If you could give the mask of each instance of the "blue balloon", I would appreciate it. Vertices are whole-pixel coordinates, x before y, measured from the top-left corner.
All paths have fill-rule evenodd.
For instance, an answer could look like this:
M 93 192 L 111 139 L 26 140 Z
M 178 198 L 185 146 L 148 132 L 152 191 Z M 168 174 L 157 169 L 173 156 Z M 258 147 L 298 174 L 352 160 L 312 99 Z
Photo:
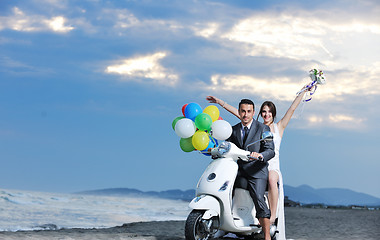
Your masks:
M 211 156 L 211 154 L 209 154 L 207 150 L 210 148 L 218 147 L 218 141 L 214 138 L 210 136 L 209 137 L 210 139 L 209 144 L 205 150 L 200 151 L 203 155 L 207 156 Z
M 201 112 L 202 114 L 202 109 L 200 105 L 196 103 L 189 103 L 186 107 L 184 113 L 185 113 L 185 117 L 191 119 L 193 121 L 195 120 L 196 116 L 198 116 Z

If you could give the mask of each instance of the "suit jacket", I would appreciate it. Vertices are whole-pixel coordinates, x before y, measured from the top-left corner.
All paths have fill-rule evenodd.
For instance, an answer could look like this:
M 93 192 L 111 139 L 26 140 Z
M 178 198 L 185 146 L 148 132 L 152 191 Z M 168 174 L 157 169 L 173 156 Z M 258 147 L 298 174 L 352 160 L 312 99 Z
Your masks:
M 239 171 L 243 171 L 250 176 L 256 178 L 268 178 L 268 161 L 273 158 L 275 154 L 274 149 L 274 145 L 273 141 L 262 141 L 252 145 L 247 149 L 251 152 L 257 152 L 263 154 L 263 162 L 259 161 L 253 161 L 247 162 L 240 160 L 238 162 L 239 167 Z M 253 120 L 251 127 L 244 146 L 243 147 L 241 132 L 242 125 L 240 122 L 232 127 L 233 130 L 231 136 L 226 140 L 234 143 L 238 147 L 245 150 L 247 145 L 251 143 L 260 139 L 264 131 L 271 131 L 269 127 L 255 120 Z

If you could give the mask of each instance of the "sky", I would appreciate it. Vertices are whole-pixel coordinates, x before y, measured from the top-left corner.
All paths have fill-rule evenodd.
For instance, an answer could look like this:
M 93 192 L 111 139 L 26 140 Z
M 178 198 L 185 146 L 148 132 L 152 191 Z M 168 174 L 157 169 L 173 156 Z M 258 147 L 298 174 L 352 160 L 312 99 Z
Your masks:
M 316 2 L 298 0 L 282 1 L 160 0 L 117 1 L 86 0 L 82 1 L 66 0 L 0 0 L 0 188 L 54 192 L 73 192 L 96 189 L 121 187 L 136 188 L 145 191 L 159 191 L 171 189 L 194 189 L 199 178 L 211 159 L 195 151 L 190 153 L 183 152 L 179 146 L 179 138 L 172 128 L 172 121 L 182 114 L 182 105 L 197 102 L 203 109 L 211 104 L 204 99 L 209 95 L 214 95 L 237 107 L 241 98 L 251 98 L 255 103 L 257 109 L 265 99 L 273 101 L 277 107 L 277 121 L 282 118 L 300 89 L 310 81 L 308 71 L 315 68 L 323 70 L 327 82 L 318 87 L 310 102 L 301 103 L 285 131 L 281 146 L 280 159 L 284 183 L 291 186 L 309 185 L 314 188 L 343 188 L 380 197 L 379 125 L 380 81 L 380 3 L 375 0 L 323 0 Z M 239 120 L 218 106 L 222 117 L 233 126 Z

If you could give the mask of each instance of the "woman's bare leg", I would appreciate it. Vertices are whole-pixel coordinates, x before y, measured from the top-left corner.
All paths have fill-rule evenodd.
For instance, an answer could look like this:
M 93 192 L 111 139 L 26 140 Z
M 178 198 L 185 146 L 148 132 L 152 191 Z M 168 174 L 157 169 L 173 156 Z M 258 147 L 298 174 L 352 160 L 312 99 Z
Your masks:
M 272 170 L 269 172 L 268 183 L 269 181 L 268 190 L 269 204 L 271 213 L 270 224 L 272 224 L 275 222 L 276 216 L 277 206 L 279 194 L 278 189 L 278 185 L 279 176 L 277 172 Z

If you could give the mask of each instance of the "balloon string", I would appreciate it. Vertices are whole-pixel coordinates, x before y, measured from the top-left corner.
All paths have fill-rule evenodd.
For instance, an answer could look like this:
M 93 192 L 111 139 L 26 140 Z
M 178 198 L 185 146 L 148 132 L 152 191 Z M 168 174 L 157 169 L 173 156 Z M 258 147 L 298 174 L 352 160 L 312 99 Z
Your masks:
M 212 137 L 211 132 L 212 131 L 208 131 L 206 132 L 209 138 L 214 144 L 216 147 L 217 143 L 216 140 Z M 204 152 L 203 151 L 207 150 L 207 148 L 203 150 L 197 150 L 199 154 L 200 153 L 203 154 Z
M 212 138 L 211 132 L 208 132 L 209 138 L 211 138 L 211 140 L 214 144 L 216 147 L 217 143 L 213 137 Z

